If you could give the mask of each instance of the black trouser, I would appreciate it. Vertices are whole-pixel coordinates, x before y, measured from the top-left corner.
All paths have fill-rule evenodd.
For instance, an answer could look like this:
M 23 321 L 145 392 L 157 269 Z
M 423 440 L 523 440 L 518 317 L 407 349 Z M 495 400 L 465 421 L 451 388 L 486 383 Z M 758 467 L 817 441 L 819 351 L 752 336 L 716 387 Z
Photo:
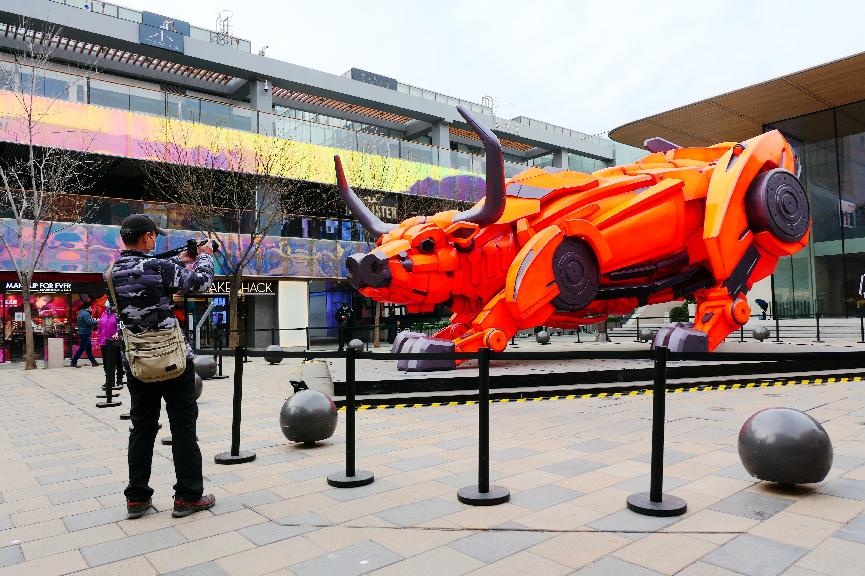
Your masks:
M 91 335 L 78 335 L 79 342 L 79 346 L 71 361 L 71 365 L 76 365 L 81 356 L 86 352 L 89 361 L 95 366 L 97 363 L 93 355 Z
M 130 416 L 133 427 L 130 433 L 128 453 L 129 483 L 124 493 L 128 501 L 143 502 L 152 496 L 153 490 L 149 485 L 153 453 L 162 398 L 164 398 L 172 437 L 172 452 L 176 477 L 174 488 L 175 497 L 190 501 L 198 501 L 203 494 L 202 460 L 196 437 L 196 425 L 198 410 L 195 394 L 194 369 L 192 361 L 188 360 L 185 372 L 177 378 L 163 382 L 147 383 L 138 380 L 129 375 L 128 388 L 131 398 Z
M 120 343 L 116 340 L 108 340 L 101 347 L 105 377 L 105 386 L 113 386 L 117 383 L 122 383 L 124 376 L 121 354 Z
M 350 325 L 346 322 L 340 322 L 339 328 L 338 339 L 338 350 L 343 350 L 345 345 L 352 339 L 352 330 Z

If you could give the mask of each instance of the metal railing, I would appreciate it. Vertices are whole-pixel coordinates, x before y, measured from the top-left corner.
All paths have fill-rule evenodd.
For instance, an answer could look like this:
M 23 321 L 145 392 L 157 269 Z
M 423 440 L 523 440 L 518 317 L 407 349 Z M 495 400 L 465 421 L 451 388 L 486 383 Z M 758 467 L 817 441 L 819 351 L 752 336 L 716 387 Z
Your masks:
M 143 22 L 143 12 L 111 3 L 98 0 L 49 0 L 55 3 L 68 6 L 130 22 L 139 23 Z M 190 37 L 196 39 L 229 46 L 242 51 L 251 53 L 251 41 L 239 38 L 232 38 L 232 42 L 228 43 L 224 42 L 225 36 L 219 32 L 190 25 Z

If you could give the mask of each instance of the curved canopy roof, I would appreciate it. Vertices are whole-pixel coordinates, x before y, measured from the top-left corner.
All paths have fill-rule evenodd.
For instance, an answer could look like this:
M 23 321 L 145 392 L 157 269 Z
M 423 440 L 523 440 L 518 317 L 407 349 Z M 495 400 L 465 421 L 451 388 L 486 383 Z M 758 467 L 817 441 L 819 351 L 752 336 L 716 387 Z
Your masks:
M 767 124 L 847 104 L 865 99 L 865 52 L 841 59 L 677 108 L 626 124 L 610 131 L 610 137 L 620 142 L 641 147 L 646 139 L 659 136 L 683 146 L 703 146 L 726 141 L 742 141 L 761 133 Z

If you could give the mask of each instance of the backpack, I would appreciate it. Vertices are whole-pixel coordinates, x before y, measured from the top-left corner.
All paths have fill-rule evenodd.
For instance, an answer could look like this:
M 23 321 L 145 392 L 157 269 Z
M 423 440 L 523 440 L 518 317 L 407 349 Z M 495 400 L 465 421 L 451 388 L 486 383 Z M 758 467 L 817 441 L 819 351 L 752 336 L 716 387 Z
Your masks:
M 172 329 L 158 329 L 133 332 L 123 325 L 121 329 L 123 351 L 127 359 L 132 377 L 145 383 L 159 382 L 179 377 L 186 369 L 187 360 L 185 339 L 179 324 L 176 320 Z M 110 293 L 116 307 L 118 301 L 113 282 L 113 274 L 114 262 L 108 269 L 107 280 Z

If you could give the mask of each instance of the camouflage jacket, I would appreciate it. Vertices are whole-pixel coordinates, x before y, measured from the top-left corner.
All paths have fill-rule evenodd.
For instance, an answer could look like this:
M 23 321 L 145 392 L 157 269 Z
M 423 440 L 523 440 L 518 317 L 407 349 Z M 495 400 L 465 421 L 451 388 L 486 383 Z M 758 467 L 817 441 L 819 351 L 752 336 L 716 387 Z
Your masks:
M 113 269 L 113 280 L 117 301 L 117 313 L 125 328 L 135 331 L 173 328 L 177 321 L 174 315 L 172 296 L 206 291 L 212 282 L 214 273 L 213 258 L 207 254 L 199 254 L 196 259 L 194 270 L 189 270 L 176 259 L 158 259 L 139 251 L 124 250 L 115 262 Z M 192 349 L 187 344 L 187 356 L 192 357 Z M 108 270 L 103 275 L 107 282 Z

